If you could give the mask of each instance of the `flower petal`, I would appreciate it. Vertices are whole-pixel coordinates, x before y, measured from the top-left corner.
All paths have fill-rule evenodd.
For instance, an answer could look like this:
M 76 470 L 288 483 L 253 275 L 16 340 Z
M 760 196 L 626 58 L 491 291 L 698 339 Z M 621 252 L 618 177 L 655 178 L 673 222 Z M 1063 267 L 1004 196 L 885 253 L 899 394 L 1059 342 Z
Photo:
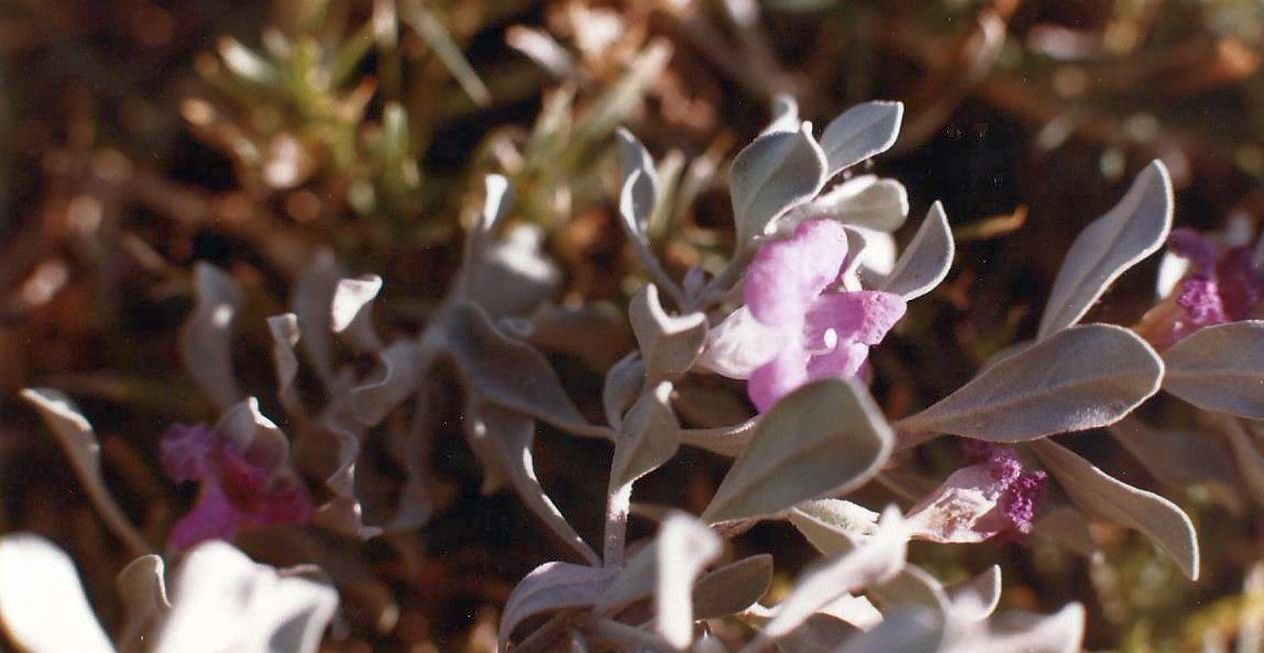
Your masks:
M 231 540 L 237 532 L 238 523 L 236 511 L 230 503 L 228 498 L 217 483 L 209 482 L 203 484 L 196 506 L 175 524 L 171 534 L 172 545 L 180 549 L 187 549 L 200 542 L 214 539 Z
M 765 412 L 784 396 L 808 382 L 807 364 L 809 355 L 797 346 L 786 346 L 773 360 L 758 368 L 751 374 L 747 388 L 749 397 L 760 412 Z
M 761 247 L 748 268 L 744 293 L 747 305 L 757 319 L 767 325 L 797 328 L 811 303 L 839 274 L 847 252 L 847 236 L 842 224 L 829 220 L 812 220 L 799 225 L 790 239 L 767 243 Z
M 807 347 L 812 348 L 822 341 L 826 332 L 833 328 L 834 336 L 840 340 L 854 340 L 870 345 L 878 344 L 889 330 L 905 313 L 906 301 L 900 295 L 879 291 L 857 291 L 823 295 L 813 302 L 806 319 Z
M 867 359 L 869 346 L 863 343 L 852 340 L 845 340 L 838 343 L 832 351 L 812 356 L 807 366 L 809 379 L 813 381 L 829 378 L 849 379 L 857 375 Z
M 741 306 L 708 332 L 706 345 L 696 364 L 700 367 L 730 378 L 747 379 L 759 367 L 771 361 L 785 345 L 786 339 L 780 330 L 765 325 L 754 318 L 747 306 Z

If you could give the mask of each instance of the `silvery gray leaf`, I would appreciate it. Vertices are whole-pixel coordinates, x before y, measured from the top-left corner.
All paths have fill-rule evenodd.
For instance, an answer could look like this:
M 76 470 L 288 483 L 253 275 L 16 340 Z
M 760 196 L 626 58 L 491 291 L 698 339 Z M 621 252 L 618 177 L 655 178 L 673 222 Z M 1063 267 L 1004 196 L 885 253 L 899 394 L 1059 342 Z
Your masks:
M 758 137 L 735 157 L 729 175 L 730 192 L 734 210 L 737 245 L 739 250 L 752 246 L 754 238 L 762 236 L 779 216 L 815 196 L 821 189 L 826 179 L 826 155 L 811 136 L 811 123 L 803 123 L 797 131 L 769 133 Z
M 789 521 L 817 550 L 826 555 L 835 555 L 849 551 L 860 541 L 876 533 L 879 514 L 852 502 L 839 499 L 828 498 L 800 503 L 788 515 Z
M 1080 603 L 1071 603 L 1052 615 L 1045 615 L 1015 611 L 1000 614 L 991 621 L 986 629 L 964 638 L 944 653 L 1010 653 L 1016 651 L 1027 653 L 1076 653 L 1080 651 L 1085 629 L 1085 611 Z
M 903 104 L 899 102 L 881 101 L 870 101 L 853 106 L 830 122 L 826 127 L 821 139 L 821 146 L 828 160 L 828 177 L 833 176 L 844 169 L 877 155 L 889 149 L 897 140 L 903 116 Z
M 1171 227 L 1173 204 L 1172 184 L 1167 169 L 1160 161 L 1155 160 L 1140 173 L 1126 194 L 1114 208 L 1087 226 L 1072 244 L 1056 278 L 1038 330 L 1038 337 L 1044 338 L 1076 323 L 1118 276 L 1160 248 L 1166 240 Z
M 951 230 L 941 203 L 937 201 L 931 206 L 926 217 L 913 238 L 882 285 L 882 290 L 903 296 L 906 301 L 910 301 L 931 291 L 947 276 L 954 258 L 955 246 Z
M 620 128 L 615 131 L 620 144 L 620 159 L 622 171 L 620 213 L 630 237 L 645 239 L 650 218 L 658 205 L 660 191 L 660 183 L 653 158 L 642 144 L 631 132 L 624 128 Z
M 462 297 L 467 301 L 476 303 L 492 317 L 527 314 L 554 295 L 561 281 L 561 274 L 556 265 L 543 251 L 546 234 L 537 226 L 529 224 L 515 224 L 506 230 L 503 237 L 488 243 L 478 264 L 467 268 Z
M 792 228 L 792 223 L 821 218 L 836 220 L 848 225 L 859 226 L 882 232 L 891 232 L 900 228 L 907 219 L 909 208 L 907 192 L 903 184 L 894 179 L 878 177 L 874 175 L 861 175 L 840 184 L 794 210 L 793 214 L 778 224 L 779 229 Z
M 714 570 L 700 577 L 693 587 L 693 608 L 695 620 L 708 620 L 739 613 L 753 605 L 766 594 L 771 585 L 773 576 L 773 560 L 770 554 L 759 554 L 742 559 Z
M 604 412 L 611 426 L 617 430 L 625 412 L 634 404 L 641 393 L 646 379 L 646 368 L 638 352 L 632 351 L 608 370 L 603 386 L 602 400 Z
M 1114 325 L 1092 324 L 1065 329 L 984 369 L 969 383 L 927 409 L 897 423 L 902 435 L 901 446 L 912 444 L 938 432 L 998 442 L 1019 442 L 1061 433 L 1107 426 L 1121 419 L 1157 391 L 1163 374 L 1163 362 L 1150 346 L 1131 331 Z
M 417 386 L 424 369 L 424 354 L 420 346 L 412 341 L 401 340 L 378 352 L 380 372 L 361 385 L 351 388 L 350 395 L 356 416 L 365 427 L 372 427 L 381 423 L 389 413 L 418 391 Z
M 803 501 L 833 494 L 843 494 L 863 485 L 882 467 L 891 451 L 893 436 L 881 412 L 863 387 L 851 382 L 829 379 L 809 384 L 789 394 L 761 417 L 749 444 L 733 464 L 701 518 L 711 524 L 733 520 L 761 518 L 777 514 Z
M 732 458 L 738 457 L 748 446 L 759 422 L 760 417 L 754 417 L 735 425 L 705 429 L 681 429 L 681 443 Z
M 169 611 L 171 606 L 167 596 L 162 558 L 153 554 L 147 554 L 132 561 L 117 575 L 115 584 L 118 596 L 125 609 L 125 621 L 117 639 L 121 653 L 139 653 L 144 651 L 147 643 Z
M 1156 479 L 1172 487 L 1182 489 L 1201 484 L 1217 484 L 1229 487 L 1235 486 L 1233 458 L 1216 438 L 1204 432 L 1153 427 L 1130 415 L 1113 426 L 1108 430 Z
M 947 625 L 950 608 L 950 600 L 940 581 L 924 569 L 915 565 L 907 564 L 898 572 L 886 580 L 873 584 L 865 589 L 866 594 L 887 614 L 906 606 L 915 605 L 926 609 L 942 623 Z
M 198 262 L 194 269 L 196 303 L 192 313 L 184 324 L 180 337 L 181 358 L 185 368 L 218 409 L 223 409 L 240 400 L 243 395 L 235 376 L 232 358 L 232 341 L 236 317 L 244 301 L 243 293 L 234 278 L 209 263 Z
M 974 577 L 956 584 L 947 588 L 948 597 L 951 603 L 952 618 L 973 622 L 977 622 L 987 619 L 995 610 L 999 604 L 1002 591 L 1001 568 L 997 565 L 993 565 L 983 572 Z
M 784 93 L 777 93 L 772 100 L 771 115 L 772 119 L 761 133 L 761 135 L 777 132 L 792 132 L 798 129 L 801 122 L 799 118 L 799 108 L 796 99 L 791 95 Z
M 778 650 L 782 653 L 834 653 L 847 638 L 863 631 L 846 621 L 825 613 L 815 613 L 793 631 L 775 641 Z
M 515 629 L 524 621 L 532 617 L 561 609 L 587 607 L 592 605 L 618 573 L 618 568 L 593 567 L 577 565 L 561 562 L 548 562 L 536 568 L 520 581 L 511 594 L 502 613 L 499 629 L 499 650 L 504 651 Z
M 1264 419 L 1264 320 L 1249 320 L 1205 327 L 1174 344 L 1162 354 L 1166 370 L 1162 389 L 1202 409 L 1252 419 Z
M 372 321 L 372 303 L 382 288 L 383 280 L 378 275 L 364 275 L 356 278 L 346 278 L 339 280 L 335 287 L 333 296 L 330 303 L 331 319 L 330 323 L 333 332 L 340 335 L 344 342 L 357 353 L 373 353 L 379 351 L 383 346 L 375 331 Z
M 943 626 L 932 612 L 917 606 L 909 606 L 890 613 L 880 624 L 870 630 L 849 638 L 844 646 L 835 650 L 834 653 L 884 653 L 898 651 L 902 653 L 935 653 L 940 650 L 940 645 L 943 638 Z
M 610 472 L 613 482 L 620 486 L 630 483 L 661 466 L 675 455 L 680 445 L 680 427 L 670 404 L 672 384 L 665 381 L 658 384 L 651 390 L 642 394 L 620 425 L 615 445 L 615 450 Z
M 334 381 L 335 372 L 332 318 L 331 310 L 334 294 L 339 282 L 346 275 L 331 251 L 323 249 L 317 252 L 295 281 L 290 300 L 292 312 L 296 317 L 303 336 L 301 344 L 316 374 L 328 389 Z
M 335 612 L 338 602 L 338 593 L 326 580 L 306 569 L 278 570 L 256 563 L 226 542 L 212 541 L 198 545 L 185 556 L 173 583 L 173 607 L 157 639 L 155 653 L 216 653 L 222 651 L 282 651 L 297 653 L 315 653 L 324 631 Z
M 693 609 L 693 583 L 705 566 L 720 555 L 723 549 L 723 540 L 704 524 L 686 513 L 674 512 L 661 525 L 655 547 L 657 554 L 657 572 L 655 586 L 656 631 L 669 643 L 679 649 L 687 648 L 693 639 L 694 620 Z
M 651 383 L 680 376 L 689 370 L 697 359 L 707 338 L 707 318 L 701 311 L 678 316 L 668 315 L 659 301 L 658 288 L 653 284 L 647 284 L 632 298 L 628 309 L 629 319 L 647 369 L 647 380 Z
M 294 348 L 300 340 L 300 331 L 297 318 L 292 312 L 269 317 L 267 323 L 273 341 L 272 352 L 272 359 L 277 385 L 277 394 L 285 410 L 292 419 L 302 419 L 305 415 L 302 401 L 297 392 L 295 385 L 299 370 L 299 364 Z
M 1085 512 L 1110 522 L 1141 531 L 1176 562 L 1188 578 L 1196 580 L 1199 574 L 1199 546 L 1196 533 L 1187 515 L 1177 506 L 1163 497 L 1133 487 L 1114 478 L 1074 453 L 1049 439 L 1031 442 L 1032 450 L 1074 503 Z
M 261 413 L 257 399 L 253 397 L 248 398 L 228 408 L 221 416 L 214 426 L 215 434 L 232 442 L 237 450 L 246 453 L 251 461 L 271 473 L 289 464 L 289 440 L 276 424 Z
M 485 255 L 485 250 L 495 229 L 512 208 L 515 200 L 514 189 L 507 178 L 498 174 L 489 174 L 484 177 L 484 203 L 477 220 L 467 235 L 465 263 L 470 264 L 481 263 Z
M 109 491 L 102 475 L 100 460 L 100 446 L 93 428 L 69 397 L 59 391 L 48 388 L 29 388 L 21 391 L 20 396 L 37 410 L 44 424 L 54 436 L 96 509 L 112 532 L 124 542 L 134 554 L 138 555 L 150 552 L 150 547 L 125 515 Z
M 539 517 L 549 529 L 586 561 L 595 565 L 600 563 L 599 557 L 575 531 L 541 486 L 534 468 L 532 449 L 535 431 L 535 422 L 527 417 L 486 402 L 470 401 L 467 405 L 464 418 L 471 447 L 483 462 L 484 474 L 493 475 L 509 483 L 529 509 Z M 492 487 L 485 482 L 484 491 Z
M 908 536 L 898 509 L 890 508 L 884 512 L 877 533 L 847 553 L 830 558 L 804 572 L 798 580 L 788 596 L 780 603 L 776 614 L 763 629 L 763 635 L 773 638 L 781 637 L 793 631 L 812 615 L 836 599 L 862 588 L 891 579 L 904 568 Z
M 0 621 L 9 642 L 30 653 L 113 653 L 114 648 L 95 616 L 81 584 L 74 563 L 66 553 L 42 537 L 33 534 L 20 533 L 0 536 Z
M 449 312 L 444 331 L 444 339 L 463 376 L 484 400 L 550 423 L 563 430 L 578 434 L 606 438 L 613 437 L 608 429 L 590 424 L 583 417 L 565 392 L 547 359 L 529 345 L 506 337 L 495 328 L 482 309 L 470 304 L 459 304 Z

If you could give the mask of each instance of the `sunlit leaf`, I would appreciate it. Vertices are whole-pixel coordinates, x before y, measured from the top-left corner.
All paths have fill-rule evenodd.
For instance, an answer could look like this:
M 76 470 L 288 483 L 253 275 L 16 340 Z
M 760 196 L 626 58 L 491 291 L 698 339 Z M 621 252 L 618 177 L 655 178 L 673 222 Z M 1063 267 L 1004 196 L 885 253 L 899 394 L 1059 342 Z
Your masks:
M 1173 201 L 1171 181 L 1166 167 L 1156 159 L 1140 173 L 1129 190 L 1116 206 L 1086 227 L 1072 244 L 1057 276 L 1039 326 L 1038 337 L 1044 338 L 1076 323 L 1100 297 L 1112 282 L 1125 271 L 1160 248 L 1166 240 L 1171 226 Z
M 679 316 L 668 315 L 660 303 L 657 286 L 648 283 L 632 298 L 628 309 L 629 319 L 647 369 L 648 380 L 652 383 L 665 379 L 677 377 L 690 369 L 701 352 L 707 337 L 707 318 L 701 311 Z
M 763 235 L 774 220 L 787 211 L 815 196 L 821 189 L 826 179 L 826 161 L 824 153 L 811 135 L 811 123 L 804 123 L 797 131 L 769 133 L 759 137 L 739 153 L 734 160 L 729 175 L 729 181 L 739 248 L 749 247 L 753 238 Z
M 1018 442 L 1060 433 L 1107 426 L 1120 419 L 1157 391 L 1163 374 L 1163 362 L 1148 344 L 1127 329 L 1110 325 L 1092 324 L 1063 330 L 984 369 L 974 379 L 938 403 L 897 423 L 905 446 L 934 433 L 947 433 L 997 442 Z M 912 432 L 921 436 L 903 437 Z
M 207 263 L 199 262 L 194 269 L 196 304 L 192 313 L 184 324 L 180 339 L 181 358 L 187 371 L 220 410 L 240 400 L 243 395 L 234 373 L 232 357 L 232 341 L 235 322 L 244 300 L 240 287 L 230 275 Z
M 1252 419 L 1264 419 L 1264 321 L 1250 320 L 1205 327 L 1179 341 L 1163 353 L 1166 371 L 1163 381 L 1163 389 L 1202 409 Z
M 499 650 L 506 650 L 506 646 L 515 629 L 523 622 L 532 617 L 561 609 L 591 606 L 619 572 L 618 568 L 591 567 L 559 562 L 549 562 L 538 567 L 528 574 L 516 587 L 506 603 L 499 626 Z
M 773 571 L 772 555 L 761 554 L 744 558 L 705 574 L 695 583 L 693 591 L 693 610 L 695 620 L 707 620 L 738 613 L 750 607 L 766 594 L 772 583 Z
M 907 302 L 931 291 L 947 276 L 955 254 L 954 240 L 943 207 L 939 202 L 934 202 L 914 237 L 896 263 L 893 270 L 883 283 L 881 289 L 904 297 Z
M 903 115 L 903 104 L 899 102 L 871 101 L 854 106 L 838 116 L 827 125 L 822 135 L 821 144 L 828 161 L 828 176 L 833 176 L 844 169 L 884 152 L 894 144 L 898 137 Z
M 627 484 L 663 465 L 675 455 L 680 445 L 680 426 L 670 405 L 671 382 L 661 382 L 652 391 L 643 393 L 622 422 L 618 431 L 614 457 L 611 467 L 611 478 L 619 485 Z
M 980 621 L 989 617 L 999 605 L 1002 591 L 1001 567 L 994 565 L 974 577 L 947 588 L 948 597 L 951 602 L 951 609 L 954 618 L 969 621 Z
M 146 643 L 170 610 L 170 603 L 167 596 L 162 558 L 156 555 L 149 554 L 140 557 L 127 565 L 118 575 L 115 583 L 118 595 L 125 608 L 126 618 L 117 640 L 122 653 L 138 653 L 145 650 Z
M 1197 580 L 1199 573 L 1199 545 L 1196 533 L 1187 515 L 1173 503 L 1155 494 L 1133 487 L 1114 478 L 1074 453 L 1050 440 L 1031 442 L 1031 449 L 1073 502 L 1087 513 L 1107 521 L 1141 531 L 1178 564 L 1187 577 Z
M 372 325 L 372 303 L 382 288 L 383 280 L 378 275 L 365 275 L 357 278 L 347 278 L 339 280 L 335 287 L 331 304 L 331 329 L 337 334 L 355 351 L 363 353 L 377 352 L 383 347 Z
M 32 534 L 12 534 L 0 538 L 0 622 L 12 643 L 31 653 L 112 653 L 114 648 L 95 616 L 81 585 L 73 561 L 60 549 L 43 538 Z
M 786 396 L 761 418 L 749 444 L 733 464 L 701 518 L 710 523 L 765 517 L 782 512 L 803 501 L 833 494 L 843 494 L 867 482 L 880 468 L 890 453 L 893 436 L 881 413 L 864 388 L 851 383 L 830 379 L 807 385 Z
M 29 388 L 21 391 L 20 396 L 34 407 L 68 459 L 93 504 L 113 533 L 125 542 L 135 555 L 146 553 L 151 549 L 122 511 L 105 485 L 100 462 L 100 445 L 92 426 L 68 397 L 59 391 L 47 388 Z
M 660 192 L 660 184 L 654 162 L 649 153 L 637 138 L 629 131 L 620 127 L 616 132 L 620 145 L 620 158 L 622 173 L 620 212 L 625 228 L 631 238 L 644 240 L 650 218 L 658 204 Z

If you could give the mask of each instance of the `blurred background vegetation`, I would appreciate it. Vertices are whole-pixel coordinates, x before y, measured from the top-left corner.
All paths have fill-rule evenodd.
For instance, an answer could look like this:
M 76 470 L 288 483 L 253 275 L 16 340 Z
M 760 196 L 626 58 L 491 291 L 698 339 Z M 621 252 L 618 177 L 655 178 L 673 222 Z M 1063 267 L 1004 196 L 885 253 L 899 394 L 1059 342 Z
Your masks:
M 264 317 L 281 311 L 294 275 L 319 247 L 332 247 L 350 269 L 386 278 L 378 321 L 387 331 L 416 332 L 460 265 L 460 234 L 478 209 L 480 181 L 489 171 L 509 175 L 519 192 L 516 219 L 539 224 L 564 275 L 563 302 L 610 308 L 609 330 L 552 357 L 579 402 L 597 406 L 603 369 L 631 345 L 616 308 L 639 282 L 616 221 L 612 129 L 627 124 L 662 161 L 671 203 L 654 227 L 662 254 L 677 275 L 695 262 L 709 267 L 729 248 L 726 161 L 764 126 L 774 93 L 792 93 L 818 126 L 858 100 L 901 99 L 908 107 L 900 142 L 874 168 L 907 184 L 914 215 L 942 198 L 961 245 L 952 275 L 930 300 L 916 304 L 898 336 L 876 353 L 878 395 L 889 415 L 900 416 L 957 386 L 991 353 L 1030 333 L 1062 255 L 1079 228 L 1114 203 L 1133 174 L 1154 157 L 1168 163 L 1178 190 L 1177 224 L 1216 229 L 1233 215 L 1264 219 L 1264 4 L 1253 0 L 189 0 L 6 0 L 0 4 L 0 447 L 0 531 L 39 530 L 72 551 L 107 624 L 118 614 L 110 586 L 126 555 L 101 526 L 56 447 L 12 395 L 25 385 L 55 385 L 76 396 L 101 433 L 108 481 L 134 520 L 156 542 L 190 500 L 160 478 L 155 443 L 168 424 L 212 417 L 177 361 L 177 329 L 192 305 L 191 263 L 204 259 L 231 271 L 251 295 L 237 358 L 246 386 L 265 398 L 272 379 Z M 478 467 L 461 439 L 454 406 L 452 436 L 440 438 L 432 462 L 440 507 L 426 529 L 360 544 L 310 532 L 288 552 L 257 543 L 256 556 L 317 561 L 342 580 L 343 604 L 329 650 L 492 651 L 498 607 L 524 572 L 555 555 L 530 515 L 509 495 L 480 498 Z M 1209 494 L 1160 488 L 1194 515 L 1204 544 L 1204 579 L 1190 584 L 1141 537 L 1103 528 L 1104 558 L 1073 557 L 1051 542 L 915 549 L 913 553 L 948 581 L 1002 558 L 1009 604 L 1048 610 L 1074 598 L 1090 606 L 1089 648 L 1134 651 L 1218 650 L 1259 636 L 1264 617 L 1264 541 L 1257 515 Z M 599 534 L 606 448 L 545 432 L 535 458 L 546 487 L 584 535 Z M 646 499 L 701 507 L 722 466 L 692 451 L 645 483 Z M 1096 309 L 1102 321 L 1132 324 L 1153 301 L 1153 263 L 1126 276 Z M 1156 483 L 1097 432 L 1068 440 L 1131 483 L 1154 489 Z M 749 533 L 742 546 L 777 551 L 780 575 L 811 552 L 782 526 L 766 526 Z

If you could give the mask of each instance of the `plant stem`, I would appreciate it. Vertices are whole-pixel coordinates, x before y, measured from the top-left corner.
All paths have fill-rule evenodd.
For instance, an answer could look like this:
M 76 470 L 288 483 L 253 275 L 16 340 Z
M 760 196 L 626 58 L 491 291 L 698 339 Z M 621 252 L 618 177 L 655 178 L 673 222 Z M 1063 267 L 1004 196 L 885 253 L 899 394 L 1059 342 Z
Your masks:
M 625 545 L 626 533 L 633 483 L 629 482 L 621 485 L 616 485 L 613 478 L 608 495 L 604 538 L 603 560 L 607 568 L 623 565 L 623 556 Z

